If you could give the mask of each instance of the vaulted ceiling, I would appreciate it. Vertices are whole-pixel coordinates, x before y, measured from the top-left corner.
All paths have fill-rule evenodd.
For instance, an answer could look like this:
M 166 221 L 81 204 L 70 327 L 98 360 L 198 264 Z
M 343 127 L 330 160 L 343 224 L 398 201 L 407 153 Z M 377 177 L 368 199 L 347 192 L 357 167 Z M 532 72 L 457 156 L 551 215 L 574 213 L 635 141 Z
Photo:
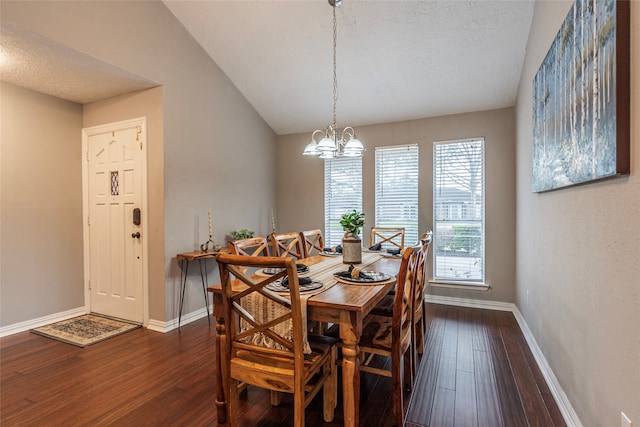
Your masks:
M 506 107 L 514 104 L 533 12 L 533 0 L 468 0 L 380 1 L 344 0 L 337 10 L 338 36 L 337 53 L 338 104 L 337 111 L 338 126 L 382 123 Z M 324 127 L 331 122 L 333 93 L 332 48 L 332 8 L 326 0 L 286 1 L 255 0 L 249 1 L 189 1 L 165 0 L 164 4 L 230 79 L 277 134 L 305 132 Z M 151 82 L 11 25 L 2 25 L 2 50 L 26 56 L 20 68 L 2 67 L 2 80 L 75 102 L 84 103 L 156 85 Z
M 358 125 L 396 121 L 491 109 L 514 105 L 533 12 L 533 1 L 495 0 L 366 1 L 344 0 L 337 10 L 338 33 L 337 54 L 338 100 L 338 125 Z M 165 4 L 234 83 L 277 134 L 297 133 L 325 127 L 331 122 L 333 89 L 332 76 L 332 8 L 326 0 L 297 1 L 182 1 L 164 0 Z

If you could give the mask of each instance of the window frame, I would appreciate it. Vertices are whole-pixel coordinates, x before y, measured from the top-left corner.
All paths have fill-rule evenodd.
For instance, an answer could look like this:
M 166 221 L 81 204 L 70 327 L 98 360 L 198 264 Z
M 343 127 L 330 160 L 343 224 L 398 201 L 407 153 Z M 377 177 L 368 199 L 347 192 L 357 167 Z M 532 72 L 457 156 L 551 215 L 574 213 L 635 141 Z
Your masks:
M 398 145 L 379 147 L 375 147 L 374 172 L 374 191 L 375 227 L 405 227 L 405 246 L 409 246 L 417 243 L 420 236 L 419 231 L 419 195 L 420 179 L 419 148 L 418 144 L 406 144 L 402 145 Z M 403 204 L 400 208 L 401 212 L 398 214 L 404 217 L 407 207 L 411 207 L 408 214 L 411 218 L 405 221 L 394 218 L 390 220 L 389 215 L 383 215 L 381 211 L 386 208 L 386 210 L 393 206 L 394 202 L 393 198 L 380 194 L 379 191 L 384 191 L 388 185 L 381 181 L 392 168 L 381 171 L 379 168 L 384 161 L 384 154 L 389 152 L 388 161 L 393 159 L 393 155 L 398 153 L 397 158 L 401 156 L 400 152 L 405 150 L 415 152 L 415 156 L 410 165 L 411 169 L 405 168 L 399 172 L 404 175 L 409 174 L 415 174 L 415 203 Z M 409 193 L 412 189 L 410 184 L 403 188 L 403 194 Z
M 324 239 L 326 247 L 336 246 L 341 243 L 344 231 L 339 224 L 342 214 L 350 212 L 355 209 L 360 212 L 363 212 L 362 157 L 339 157 L 331 159 L 325 159 L 324 164 Z M 334 197 L 339 192 L 345 190 L 346 184 L 351 185 L 357 189 L 350 199 L 345 197 L 341 199 Z M 342 166 L 343 172 L 339 171 L 335 162 L 350 162 L 348 166 Z M 341 177 L 336 175 L 342 173 Z M 332 185 L 336 186 L 335 190 Z
M 486 222 L 486 142 L 483 136 L 463 139 L 440 141 L 433 141 L 433 234 L 432 267 L 433 279 L 429 282 L 433 285 L 472 287 L 487 289 L 486 278 L 486 236 L 485 232 Z M 465 220 L 448 218 L 440 220 L 442 203 L 438 194 L 440 182 L 443 178 L 438 176 L 439 168 L 438 163 L 441 157 L 438 153 L 438 147 L 447 144 L 460 144 L 470 142 L 480 142 L 481 168 L 480 178 L 481 194 L 481 203 L 470 206 L 448 206 L 447 211 L 452 209 L 458 213 L 457 217 L 464 217 L 466 213 L 474 212 L 481 218 L 478 220 L 469 219 Z M 479 244 L 480 252 L 480 265 L 478 266 L 480 277 L 476 278 L 446 275 L 440 273 L 439 261 L 445 255 L 439 255 L 444 237 L 444 233 L 439 233 L 439 224 L 450 222 L 464 225 L 480 222 Z

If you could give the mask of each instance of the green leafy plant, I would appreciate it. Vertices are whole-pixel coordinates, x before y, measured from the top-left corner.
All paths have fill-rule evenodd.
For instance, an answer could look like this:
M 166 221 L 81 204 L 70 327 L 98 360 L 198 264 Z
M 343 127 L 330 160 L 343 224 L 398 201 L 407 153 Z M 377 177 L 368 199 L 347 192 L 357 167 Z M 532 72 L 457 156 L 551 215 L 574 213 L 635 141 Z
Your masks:
M 230 233 L 233 240 L 237 240 L 254 237 L 254 231 L 247 229 L 242 229 L 238 230 L 234 230 Z
M 359 235 L 361 229 L 364 225 L 365 221 L 364 219 L 365 213 L 354 210 L 352 212 L 343 214 L 340 223 L 344 231 L 350 232 L 354 234 Z

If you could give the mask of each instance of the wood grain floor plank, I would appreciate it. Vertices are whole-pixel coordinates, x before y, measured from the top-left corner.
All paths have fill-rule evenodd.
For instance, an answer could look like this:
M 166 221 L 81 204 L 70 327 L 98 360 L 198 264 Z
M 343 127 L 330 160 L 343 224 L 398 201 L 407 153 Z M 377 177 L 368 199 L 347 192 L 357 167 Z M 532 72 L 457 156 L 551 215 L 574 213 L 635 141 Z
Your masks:
M 425 347 L 424 354 L 419 366 L 413 392 L 406 417 L 406 422 L 425 426 L 429 425 L 434 398 L 437 385 L 438 374 L 440 367 L 446 319 L 447 307 L 440 305 L 427 304 L 427 317 Z
M 139 329 L 83 349 L 26 332 L 0 338 L 0 423 L 3 427 L 55 425 L 76 426 L 109 426 L 134 425 L 143 427 L 160 425 L 209 426 L 217 424 L 214 398 L 215 376 L 215 325 L 202 319 L 165 334 Z M 519 395 L 526 418 L 526 425 L 565 426 L 560 413 L 512 313 L 432 304 L 427 304 L 425 350 L 407 407 L 406 427 L 475 426 L 518 426 L 521 420 L 508 411 L 516 405 L 502 396 L 509 393 Z M 285 395 L 280 407 L 271 407 L 269 392 L 250 386 L 240 400 L 240 424 L 244 426 L 280 426 L 293 424 L 292 398 Z M 391 401 L 389 379 L 363 373 L 361 380 L 361 425 L 391 426 Z M 322 398 L 316 398 L 307 409 L 306 418 L 308 427 L 337 427 L 343 425 L 340 390 L 335 420 L 326 424 L 322 419 Z M 381 358 L 381 364 L 390 362 Z
M 454 419 L 454 426 L 459 427 L 471 427 L 478 426 L 478 420 L 477 399 L 475 383 L 475 373 L 462 370 L 458 370 L 456 380 Z
M 508 356 L 510 365 L 512 368 L 514 378 L 521 399 L 528 424 L 534 426 L 549 426 L 554 425 L 539 390 L 534 377 L 528 364 L 518 341 L 513 335 L 517 333 L 512 326 L 503 326 L 501 329 L 503 340 Z
M 499 427 L 505 425 L 501 414 L 500 401 L 497 392 L 497 388 L 493 365 L 490 352 L 480 351 L 474 351 L 475 370 L 476 394 L 479 398 L 477 404 L 477 411 L 478 425 L 484 427 Z
M 501 412 L 506 425 L 516 427 L 526 427 L 527 423 L 523 407 L 517 385 L 514 379 L 508 357 L 502 341 L 498 338 L 492 338 L 492 349 L 491 353 L 496 379 L 497 394 L 500 401 Z

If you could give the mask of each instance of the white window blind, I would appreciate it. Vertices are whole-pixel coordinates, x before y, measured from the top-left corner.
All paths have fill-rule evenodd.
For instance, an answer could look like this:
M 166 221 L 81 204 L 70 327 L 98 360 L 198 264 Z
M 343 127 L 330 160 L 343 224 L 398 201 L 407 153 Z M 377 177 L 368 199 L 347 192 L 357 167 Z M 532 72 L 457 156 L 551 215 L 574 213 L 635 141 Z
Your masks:
M 484 283 L 485 276 L 484 271 L 484 204 L 485 200 L 484 181 L 484 139 L 438 142 L 434 143 L 433 209 L 434 225 L 433 257 L 434 263 L 434 280 Z
M 418 194 L 419 174 L 418 145 L 407 145 L 409 146 L 377 147 L 375 153 L 375 227 L 405 227 L 405 246 L 415 245 L 418 240 Z
M 324 235 L 325 241 L 325 246 L 335 246 L 341 243 L 344 232 L 340 224 L 340 220 L 343 214 L 354 210 L 362 211 L 362 157 L 340 157 L 338 158 L 325 160 L 325 231 Z

